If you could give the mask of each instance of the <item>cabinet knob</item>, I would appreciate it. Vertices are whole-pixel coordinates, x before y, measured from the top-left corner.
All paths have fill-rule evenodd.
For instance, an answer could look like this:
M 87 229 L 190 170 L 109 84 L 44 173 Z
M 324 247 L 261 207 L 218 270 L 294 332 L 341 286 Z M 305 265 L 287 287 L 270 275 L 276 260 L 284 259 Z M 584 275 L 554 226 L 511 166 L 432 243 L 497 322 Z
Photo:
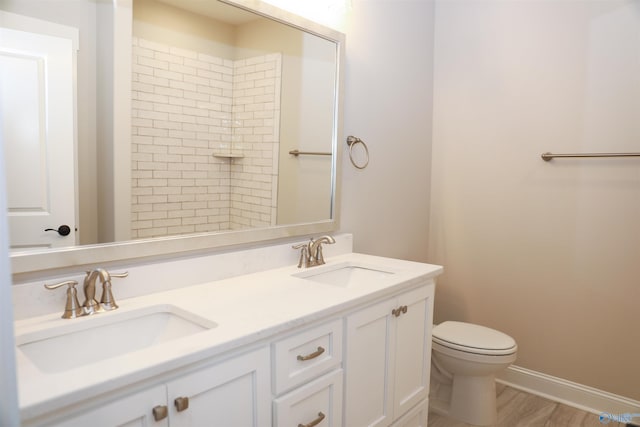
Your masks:
M 408 309 L 409 308 L 405 305 L 403 306 L 401 306 L 392 310 L 392 315 L 396 317 L 398 317 L 402 314 L 407 313 Z
M 174 402 L 175 406 L 178 412 L 181 412 L 189 408 L 189 398 L 187 397 L 179 397 L 174 400 Z
M 168 416 L 168 407 L 165 405 L 157 405 L 159 406 L 155 406 L 152 410 L 152 413 L 155 421 L 160 421 L 164 419 Z
M 326 415 L 321 412 L 319 412 L 318 415 L 318 417 L 309 423 L 305 424 L 300 423 L 299 422 L 298 427 L 313 427 L 317 425 L 324 420 L 325 416 Z

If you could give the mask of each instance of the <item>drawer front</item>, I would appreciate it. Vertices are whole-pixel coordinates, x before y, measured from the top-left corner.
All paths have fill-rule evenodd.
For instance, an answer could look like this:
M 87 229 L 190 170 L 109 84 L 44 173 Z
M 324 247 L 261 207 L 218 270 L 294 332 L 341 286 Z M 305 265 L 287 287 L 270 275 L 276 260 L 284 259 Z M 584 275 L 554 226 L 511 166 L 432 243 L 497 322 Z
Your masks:
M 301 332 L 277 342 L 273 345 L 275 370 L 274 381 L 274 393 L 277 395 L 291 389 L 335 368 L 340 366 L 342 359 L 342 322 L 340 318 L 332 322 Z
M 318 427 L 342 427 L 342 405 L 343 375 L 342 369 L 338 369 L 291 392 L 274 400 L 274 427 L 289 427 L 293 426 Z

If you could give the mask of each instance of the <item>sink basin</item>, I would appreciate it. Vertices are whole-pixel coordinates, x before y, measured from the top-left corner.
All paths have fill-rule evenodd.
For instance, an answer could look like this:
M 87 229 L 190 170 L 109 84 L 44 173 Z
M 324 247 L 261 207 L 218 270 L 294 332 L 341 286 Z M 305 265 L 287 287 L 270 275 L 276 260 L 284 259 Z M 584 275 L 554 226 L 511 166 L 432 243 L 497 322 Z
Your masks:
M 314 267 L 299 273 L 294 274 L 293 276 L 320 283 L 343 287 L 347 287 L 357 285 L 365 285 L 374 283 L 386 278 L 396 273 L 389 269 L 385 269 L 374 266 L 348 262 L 332 265 Z
M 49 373 L 61 372 L 88 364 L 130 353 L 217 327 L 216 323 L 205 319 L 172 305 L 156 305 L 124 312 L 109 312 L 76 319 L 66 320 L 69 324 L 15 336 L 17 347 L 41 371 Z

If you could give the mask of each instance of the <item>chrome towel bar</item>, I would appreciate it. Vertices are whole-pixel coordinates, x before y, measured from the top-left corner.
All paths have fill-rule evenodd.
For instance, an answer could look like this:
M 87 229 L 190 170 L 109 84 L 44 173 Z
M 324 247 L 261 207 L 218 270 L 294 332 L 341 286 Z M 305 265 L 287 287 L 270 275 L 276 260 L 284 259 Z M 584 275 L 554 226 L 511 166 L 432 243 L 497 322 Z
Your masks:
M 330 156 L 333 154 L 330 152 L 310 152 L 300 151 L 296 149 L 289 151 L 290 156 L 291 155 L 297 156 L 302 155 L 325 155 Z
M 576 158 L 599 157 L 640 157 L 640 153 L 577 153 L 559 154 L 555 154 L 548 152 L 541 154 L 541 158 L 545 161 L 549 161 L 555 157 L 566 158 Z

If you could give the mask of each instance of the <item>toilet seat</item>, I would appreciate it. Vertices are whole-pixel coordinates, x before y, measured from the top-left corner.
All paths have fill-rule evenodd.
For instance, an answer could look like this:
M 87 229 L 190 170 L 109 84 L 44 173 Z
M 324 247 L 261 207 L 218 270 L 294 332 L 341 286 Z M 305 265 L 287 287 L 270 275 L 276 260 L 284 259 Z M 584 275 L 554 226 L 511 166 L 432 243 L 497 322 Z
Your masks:
M 435 326 L 432 333 L 433 337 L 433 342 L 453 350 L 482 355 L 497 355 L 495 356 L 507 355 L 516 353 L 517 347 L 515 340 L 509 336 L 493 329 L 478 325 L 454 321 L 446 321 L 436 326 Z

